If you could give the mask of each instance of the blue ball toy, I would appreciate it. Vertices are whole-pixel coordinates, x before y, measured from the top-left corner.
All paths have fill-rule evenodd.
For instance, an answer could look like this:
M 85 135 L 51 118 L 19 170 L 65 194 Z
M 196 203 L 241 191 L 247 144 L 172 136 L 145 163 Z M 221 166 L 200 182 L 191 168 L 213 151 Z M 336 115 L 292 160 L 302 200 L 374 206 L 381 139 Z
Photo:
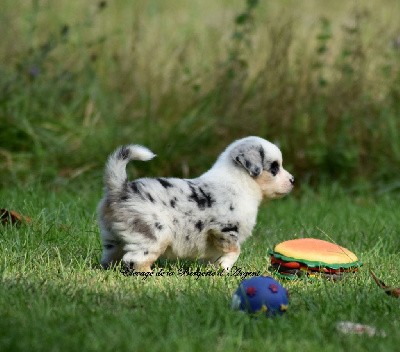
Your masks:
M 269 316 L 273 316 L 282 314 L 287 310 L 289 302 L 288 292 L 282 285 L 272 278 L 267 276 L 257 276 L 242 281 L 233 296 L 232 301 L 232 309 L 239 309 L 251 313 L 263 313 Z

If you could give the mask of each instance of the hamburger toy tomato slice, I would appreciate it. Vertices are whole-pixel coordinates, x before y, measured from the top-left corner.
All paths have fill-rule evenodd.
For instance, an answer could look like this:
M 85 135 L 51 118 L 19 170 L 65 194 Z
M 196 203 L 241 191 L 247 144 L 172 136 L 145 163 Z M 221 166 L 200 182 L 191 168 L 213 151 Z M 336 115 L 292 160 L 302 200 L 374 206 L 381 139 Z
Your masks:
M 356 272 L 362 264 L 354 253 L 345 248 L 333 243 L 319 239 L 309 238 L 302 238 L 282 242 L 276 245 L 273 250 L 269 251 L 272 268 L 276 271 L 279 276 L 290 279 L 294 279 L 304 275 L 312 275 L 321 274 L 334 279 L 342 278 L 343 273 Z

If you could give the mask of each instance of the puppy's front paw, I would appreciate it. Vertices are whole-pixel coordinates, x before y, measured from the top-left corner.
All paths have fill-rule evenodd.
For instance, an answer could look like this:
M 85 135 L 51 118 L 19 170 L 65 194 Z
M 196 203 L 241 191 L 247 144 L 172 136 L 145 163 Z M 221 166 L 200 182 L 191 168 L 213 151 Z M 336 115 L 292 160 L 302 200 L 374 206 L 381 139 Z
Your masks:
M 217 263 L 220 269 L 227 273 L 230 271 L 238 258 L 240 254 L 240 250 L 237 250 L 232 252 L 226 253 L 220 257 L 217 261 Z

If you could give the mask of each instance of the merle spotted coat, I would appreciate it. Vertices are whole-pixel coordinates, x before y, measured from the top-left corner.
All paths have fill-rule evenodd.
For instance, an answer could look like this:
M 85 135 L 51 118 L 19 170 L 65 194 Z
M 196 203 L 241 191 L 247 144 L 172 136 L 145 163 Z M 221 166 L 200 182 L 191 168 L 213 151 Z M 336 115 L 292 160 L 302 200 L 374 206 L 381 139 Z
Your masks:
M 102 264 L 104 268 L 121 261 L 127 269 L 139 271 L 150 271 L 152 265 L 157 258 L 198 258 L 219 265 L 226 270 L 230 270 L 240 254 L 240 244 L 250 236 L 255 224 L 259 205 L 263 197 L 278 198 L 290 192 L 294 181 L 293 176 L 283 169 L 281 152 L 275 145 L 259 137 L 247 137 L 232 143 L 220 156 L 212 168 L 198 178 L 192 179 L 166 178 L 143 178 L 128 182 L 125 167 L 130 160 L 149 160 L 154 157 L 153 153 L 143 146 L 131 145 L 120 147 L 110 157 L 107 163 L 105 174 L 105 194 L 98 209 L 103 249 Z

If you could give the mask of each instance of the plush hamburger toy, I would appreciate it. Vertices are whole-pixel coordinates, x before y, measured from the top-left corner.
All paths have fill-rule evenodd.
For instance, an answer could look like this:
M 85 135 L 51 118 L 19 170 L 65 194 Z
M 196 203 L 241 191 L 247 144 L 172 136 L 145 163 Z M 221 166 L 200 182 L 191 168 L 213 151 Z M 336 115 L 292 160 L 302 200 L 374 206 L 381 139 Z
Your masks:
M 305 274 L 310 275 L 322 274 L 333 279 L 341 278 L 344 273 L 355 272 L 362 264 L 358 259 L 356 255 L 347 249 L 336 244 L 322 240 L 310 238 L 302 238 L 283 242 L 276 245 L 273 251 L 269 250 L 272 268 L 277 271 L 279 276 L 290 279 L 294 279 Z

